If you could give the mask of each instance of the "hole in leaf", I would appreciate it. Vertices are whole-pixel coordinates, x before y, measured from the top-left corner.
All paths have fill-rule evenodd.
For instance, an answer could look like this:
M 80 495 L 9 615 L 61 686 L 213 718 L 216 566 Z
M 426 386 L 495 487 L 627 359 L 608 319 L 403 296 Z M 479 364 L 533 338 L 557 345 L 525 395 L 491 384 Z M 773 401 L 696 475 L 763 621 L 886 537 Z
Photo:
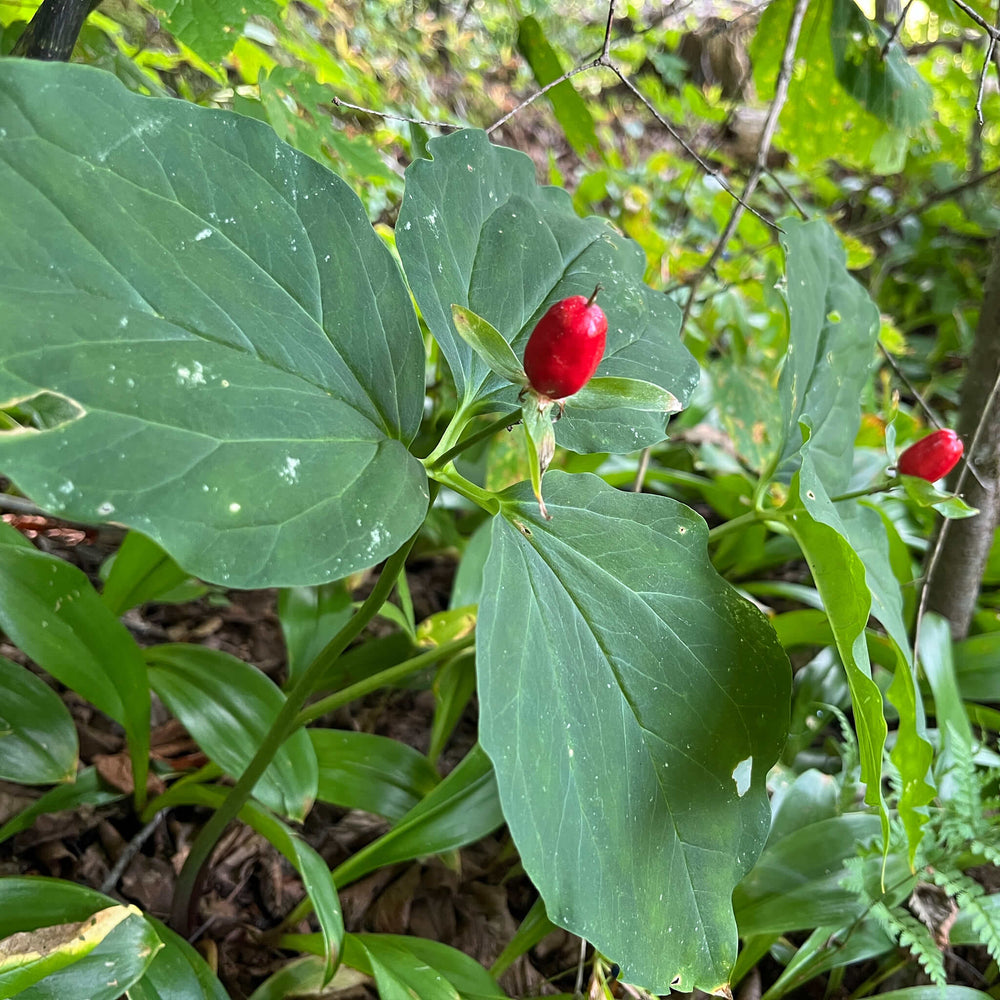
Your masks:
M 59 393 L 44 390 L 31 395 L 0 404 L 0 433 L 19 433 L 29 431 L 48 431 L 64 426 L 84 416 L 87 412 L 81 405 L 71 398 Z
M 735 783 L 738 796 L 742 798 L 750 788 L 753 763 L 753 758 L 750 756 L 740 761 L 734 768 L 732 772 L 732 777 Z
M 832 310 L 827 314 L 826 318 L 829 323 L 834 324 L 839 323 L 842 318 L 840 313 L 836 310 Z

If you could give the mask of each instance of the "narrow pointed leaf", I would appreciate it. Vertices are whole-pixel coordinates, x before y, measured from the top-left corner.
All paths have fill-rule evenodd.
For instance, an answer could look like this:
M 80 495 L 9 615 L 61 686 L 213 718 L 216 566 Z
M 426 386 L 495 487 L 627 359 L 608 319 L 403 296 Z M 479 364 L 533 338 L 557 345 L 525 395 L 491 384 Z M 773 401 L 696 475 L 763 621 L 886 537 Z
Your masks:
M 75 727 L 69 712 L 57 694 L 29 669 L 0 656 L 0 779 L 23 784 L 49 784 L 71 781 L 76 772 L 78 743 Z
M 0 627 L 12 641 L 46 671 L 124 726 L 129 743 L 129 751 L 137 786 L 144 790 L 148 764 L 150 717 L 150 700 L 146 670 L 140 649 L 128 631 L 106 607 L 82 571 L 56 557 L 38 551 L 10 526 L 0 521 Z
M 663 994 L 674 983 L 680 990 L 723 988 L 736 955 L 737 934 L 729 897 L 764 845 L 770 817 L 764 778 L 785 739 L 790 689 L 789 664 L 765 618 L 718 576 L 707 559 L 705 523 L 687 507 L 667 498 L 620 493 L 593 476 L 550 473 L 545 482 L 551 521 L 541 519 L 524 483 L 503 494 L 485 574 L 477 637 L 483 745 L 494 761 L 504 812 L 525 866 L 543 896 L 550 919 L 593 942 L 601 952 L 622 965 L 624 979 Z
M 679 412 L 683 405 L 671 392 L 652 383 L 637 379 L 602 377 L 592 379 L 568 400 L 568 406 L 598 410 L 613 409 L 624 405 L 636 410 L 669 414 Z
M 340 956 L 344 933 L 343 919 L 336 887 L 326 864 L 316 851 L 279 819 L 260 805 L 251 800 L 244 804 L 239 813 L 240 819 L 270 841 L 300 874 L 310 902 L 315 910 L 320 924 L 325 962 L 323 983 L 329 982 Z M 157 800 L 162 809 L 184 804 L 197 805 L 218 809 L 226 794 L 226 789 L 216 786 L 180 783 L 173 786 Z
M 490 323 L 470 310 L 458 305 L 452 305 L 452 317 L 457 332 L 473 349 L 492 371 L 504 377 L 510 382 L 523 385 L 527 383 L 527 377 L 520 362 L 508 343 Z
M 184 643 L 153 646 L 146 651 L 150 682 L 155 691 L 188 730 L 207 756 L 237 779 L 253 757 L 285 701 L 285 696 L 269 678 L 247 663 L 221 651 Z M 278 750 L 254 789 L 254 795 L 274 811 L 302 822 L 316 798 L 318 772 L 316 756 L 306 731 L 298 728 Z

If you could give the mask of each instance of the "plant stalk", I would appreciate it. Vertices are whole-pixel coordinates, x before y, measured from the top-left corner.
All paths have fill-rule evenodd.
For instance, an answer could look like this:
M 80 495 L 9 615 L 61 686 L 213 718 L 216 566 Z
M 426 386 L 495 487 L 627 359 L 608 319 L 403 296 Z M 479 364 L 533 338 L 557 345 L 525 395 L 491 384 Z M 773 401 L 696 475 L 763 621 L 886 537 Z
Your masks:
M 517 409 L 498 418 L 466 439 L 459 442 L 431 462 L 430 458 L 424 462 L 429 462 L 429 468 L 443 468 L 459 454 L 476 443 L 493 436 L 496 432 L 505 427 L 509 427 L 521 421 L 521 410 Z
M 415 534 L 386 561 L 372 592 L 357 612 L 320 652 L 288 693 L 284 703 L 254 756 L 218 809 L 209 819 L 198 835 L 184 864 L 176 885 L 171 915 L 171 926 L 183 935 L 187 932 L 194 889 L 203 866 L 224 831 L 250 796 L 254 787 L 280 747 L 298 726 L 298 715 L 318 680 L 376 614 L 390 594 L 416 538 Z
M 373 675 L 319 700 L 303 709 L 297 716 L 294 729 L 307 724 L 316 719 L 372 692 L 401 680 L 438 661 L 473 645 L 476 634 L 472 633 L 444 643 Z

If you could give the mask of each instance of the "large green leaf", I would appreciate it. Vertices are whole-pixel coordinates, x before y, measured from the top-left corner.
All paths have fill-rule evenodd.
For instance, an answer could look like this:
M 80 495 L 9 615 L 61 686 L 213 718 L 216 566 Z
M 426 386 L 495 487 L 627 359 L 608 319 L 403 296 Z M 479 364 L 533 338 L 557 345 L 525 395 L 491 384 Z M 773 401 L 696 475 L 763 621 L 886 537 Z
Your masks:
M 764 778 L 785 740 L 790 690 L 789 664 L 765 618 L 718 576 L 706 557 L 706 524 L 686 506 L 665 498 L 617 492 L 595 477 L 549 473 L 546 498 L 552 521 L 544 521 L 526 483 L 503 494 L 485 574 L 477 637 L 483 744 L 493 759 L 505 814 L 526 869 L 543 895 L 550 919 L 591 940 L 599 950 L 622 965 L 623 978 L 665 994 L 673 980 L 680 990 L 725 986 L 736 954 L 736 928 L 729 895 L 762 848 L 770 819 Z
M 785 429 L 779 468 L 789 477 L 802 441 L 799 423 L 805 417 L 811 421 L 810 447 L 815 467 L 831 495 L 843 491 L 851 475 L 854 443 L 860 421 L 861 393 L 874 360 L 880 313 L 868 294 L 847 271 L 845 251 L 839 238 L 824 220 L 801 221 L 789 218 L 782 220 L 782 242 L 786 255 L 786 293 L 789 317 L 789 345 L 779 381 L 779 395 Z
M 59 696 L 30 670 L 0 656 L 0 779 L 26 784 L 47 784 L 71 781 L 76 772 L 78 742 L 73 720 Z
M 872 610 L 872 599 L 864 564 L 852 546 L 837 507 L 830 501 L 813 461 L 809 437 L 800 454 L 800 467 L 792 480 L 788 508 L 797 511 L 787 522 L 805 557 L 829 618 L 838 652 L 844 667 L 850 691 L 859 748 L 862 781 L 866 784 L 866 801 L 880 810 L 884 843 L 888 843 L 888 815 L 881 785 L 882 760 L 887 731 L 881 690 L 873 679 L 865 635 L 865 629 Z
M 0 940 L 0 993 L 2 997 L 18 996 L 27 1000 L 64 1000 L 68 997 L 86 997 L 90 1000 L 115 1000 L 143 975 L 162 945 L 154 928 L 135 907 L 123 907 L 96 891 L 52 879 L 24 877 L 0 878 Z
M 929 114 L 928 89 L 914 82 L 915 70 L 902 68 L 906 56 L 891 50 L 881 72 L 873 70 L 873 61 L 881 59 L 881 44 L 869 55 L 869 49 L 876 36 L 870 25 L 850 25 L 852 0 L 816 0 L 807 8 L 796 52 L 797 72 L 793 74 L 774 145 L 793 154 L 802 168 L 818 167 L 829 158 L 857 168 L 871 165 L 879 172 L 901 171 L 914 130 L 902 124 L 925 121 Z M 796 0 L 775 0 L 762 13 L 751 48 L 755 80 L 762 100 L 772 100 L 780 62 Z M 905 104 L 905 108 L 891 109 L 893 100 Z
M 839 82 L 860 104 L 895 129 L 913 133 L 928 121 L 931 113 L 932 89 L 908 60 L 905 51 L 898 45 L 891 45 L 883 55 L 883 49 L 889 32 L 868 19 L 854 0 L 831 0 L 830 41 L 836 75 Z
M 155 919 L 147 916 L 147 920 L 153 927 L 163 944 L 142 978 L 129 990 L 129 1000 L 228 1000 L 228 995 L 202 956 L 183 938 Z
M 533 164 L 523 153 L 492 145 L 482 131 L 467 130 L 430 142 L 431 159 L 416 160 L 407 168 L 404 198 L 396 231 L 397 245 L 416 300 L 449 365 L 464 405 L 515 405 L 518 389 L 492 372 L 455 331 L 451 305 L 463 306 L 492 323 L 520 358 L 535 323 L 553 302 L 573 294 L 590 295 L 597 284 L 602 285 L 599 301 L 608 318 L 607 349 L 596 374 L 655 382 L 685 403 L 698 380 L 698 365 L 679 340 L 680 312 L 671 300 L 642 284 L 646 256 L 638 245 L 620 235 L 603 218 L 578 218 L 567 191 L 535 184 Z M 576 409 L 570 402 L 556 429 L 558 442 L 579 452 L 630 451 L 661 440 L 667 417 L 624 408 L 602 411 Z
M 564 79 L 545 93 L 569 143 L 580 157 L 600 152 L 601 146 L 597 136 L 593 116 L 587 103 L 576 90 L 571 79 Z M 528 63 L 537 84 L 543 88 L 563 76 L 565 71 L 559 56 L 549 42 L 539 21 L 534 16 L 526 16 L 518 24 L 517 48 Z
M 380 561 L 414 531 L 426 512 L 427 484 L 422 468 L 404 447 L 418 427 L 423 399 L 423 347 L 409 297 L 391 253 L 375 234 L 355 193 L 322 166 L 280 142 L 266 125 L 238 115 L 128 93 L 111 75 L 82 66 L 6 60 L 0 66 L 0 182 L 6 195 L 0 214 L 0 408 L 32 416 L 23 430 L 0 434 L 0 466 L 41 506 L 84 521 L 110 519 L 140 528 L 198 577 L 234 586 L 320 583 Z
M 208 757 L 235 777 L 240 776 L 260 746 L 286 699 L 271 680 L 248 663 L 221 651 L 185 643 L 154 646 L 146 651 L 150 683 L 158 695 L 188 730 Z M 316 755 L 306 730 L 298 729 L 280 746 L 254 789 L 254 795 L 274 811 L 300 821 L 304 820 L 316 798 L 318 775 Z
M 188 46 L 209 63 L 219 63 L 232 50 L 251 16 L 256 15 L 277 20 L 284 3 L 272 0 L 189 0 L 153 0 L 149 5 L 164 17 L 165 25 L 176 38 Z
M 10 526 L 0 521 L 0 627 L 8 637 L 46 671 L 124 726 L 137 785 L 144 789 L 148 764 L 150 716 L 150 700 L 146 672 L 140 649 L 123 625 L 110 613 L 82 571 L 52 555 L 38 551 Z
M 155 950 L 155 955 L 125 954 L 129 962 L 140 958 L 146 970 L 129 988 L 129 996 L 135 1000 L 226 1000 L 226 993 L 201 956 L 185 941 L 158 921 L 148 916 L 134 919 L 147 925 L 143 931 L 134 926 L 131 931 Z M 0 878 L 0 938 L 20 931 L 32 931 L 53 926 L 65 921 L 85 921 L 93 914 L 115 905 L 115 901 L 87 887 L 54 879 L 34 877 Z M 81 994 L 71 991 L 72 983 L 63 983 L 67 992 L 51 994 L 60 999 Z M 119 956 L 102 955 L 99 961 L 107 962 Z M 132 948 L 135 942 L 125 941 L 122 949 Z M 122 982 L 119 993 L 128 983 Z

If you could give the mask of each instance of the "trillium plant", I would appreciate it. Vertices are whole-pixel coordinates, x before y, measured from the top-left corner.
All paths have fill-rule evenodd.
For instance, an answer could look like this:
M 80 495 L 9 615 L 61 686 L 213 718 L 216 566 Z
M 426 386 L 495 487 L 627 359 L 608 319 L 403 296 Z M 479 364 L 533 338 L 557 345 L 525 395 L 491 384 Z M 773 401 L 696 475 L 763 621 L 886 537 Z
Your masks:
M 789 346 L 778 378 L 752 403 L 722 410 L 750 483 L 729 520 L 713 528 L 678 498 L 616 489 L 602 475 L 616 460 L 662 443 L 673 419 L 698 423 L 699 365 L 681 340 L 681 309 L 644 283 L 645 253 L 601 217 L 579 218 L 566 191 L 537 185 L 531 160 L 472 129 L 434 139 L 409 167 L 391 249 L 346 183 L 251 117 L 130 93 L 112 75 L 85 66 L 0 60 L 0 471 L 43 511 L 85 524 L 112 523 L 130 529 L 100 595 L 75 568 L 36 549 L 8 525 L 0 533 L 0 628 L 39 666 L 120 724 L 127 737 L 139 817 L 184 804 L 210 810 L 179 880 L 172 927 L 186 932 L 199 871 L 225 826 L 238 816 L 269 838 L 299 872 L 308 895 L 287 926 L 315 911 L 318 933 L 281 940 L 315 956 L 319 991 L 342 962 L 386 977 L 388 944 L 344 932 L 337 890 L 382 865 L 455 849 L 505 824 L 540 899 L 519 940 L 525 949 L 553 924 L 570 929 L 620 967 L 621 980 L 652 991 L 729 991 L 739 937 L 732 896 L 765 848 L 771 816 L 767 780 L 788 732 L 792 671 L 769 617 L 718 574 L 713 562 L 737 531 L 771 530 L 800 547 L 828 614 L 853 700 L 867 805 L 889 833 L 882 772 L 886 730 L 883 690 L 873 679 L 864 633 L 874 615 L 899 662 L 887 693 L 902 718 L 892 756 L 903 790 L 897 816 L 914 844 L 919 840 L 931 747 L 922 736 L 901 592 L 890 565 L 889 523 L 859 499 L 851 457 L 879 327 L 879 310 L 847 271 L 841 241 L 823 219 L 780 222 Z M 439 669 L 438 750 L 413 764 L 403 803 L 385 800 L 391 831 L 333 872 L 295 830 L 318 799 L 367 808 L 331 785 L 351 742 L 319 722 L 345 699 Z M 219 651 L 179 643 L 142 648 L 117 620 L 124 611 L 189 579 L 228 588 L 279 588 L 290 657 L 285 687 Z M 341 658 L 404 580 L 405 560 L 443 511 L 458 511 L 468 529 L 451 543 L 464 551 L 449 616 L 425 623 L 407 621 L 406 600 L 391 610 L 418 645 L 352 685 Z M 142 996 L 180 967 L 214 998 L 206 965 L 173 930 L 96 893 L 68 894 L 57 924 L 113 909 L 92 934 Z M 148 791 L 151 691 L 190 730 L 212 766 Z M 433 764 L 473 690 L 454 680 L 474 645 L 480 744 L 443 780 Z M 6 935 L 45 925 L 22 900 L 67 892 L 60 884 L 0 879 L 0 910 Z M 75 737 L 66 736 L 66 758 L 35 783 L 69 782 L 74 805 L 108 793 L 76 769 Z M 513 486 L 496 487 L 487 470 L 521 422 L 528 460 Z M 940 440 L 901 456 L 899 472 L 929 478 L 944 470 Z M 352 607 L 348 580 L 375 567 L 372 595 Z M 460 995 L 504 995 L 479 966 Z M 53 969 L 28 961 L 20 975 L 40 979 Z

